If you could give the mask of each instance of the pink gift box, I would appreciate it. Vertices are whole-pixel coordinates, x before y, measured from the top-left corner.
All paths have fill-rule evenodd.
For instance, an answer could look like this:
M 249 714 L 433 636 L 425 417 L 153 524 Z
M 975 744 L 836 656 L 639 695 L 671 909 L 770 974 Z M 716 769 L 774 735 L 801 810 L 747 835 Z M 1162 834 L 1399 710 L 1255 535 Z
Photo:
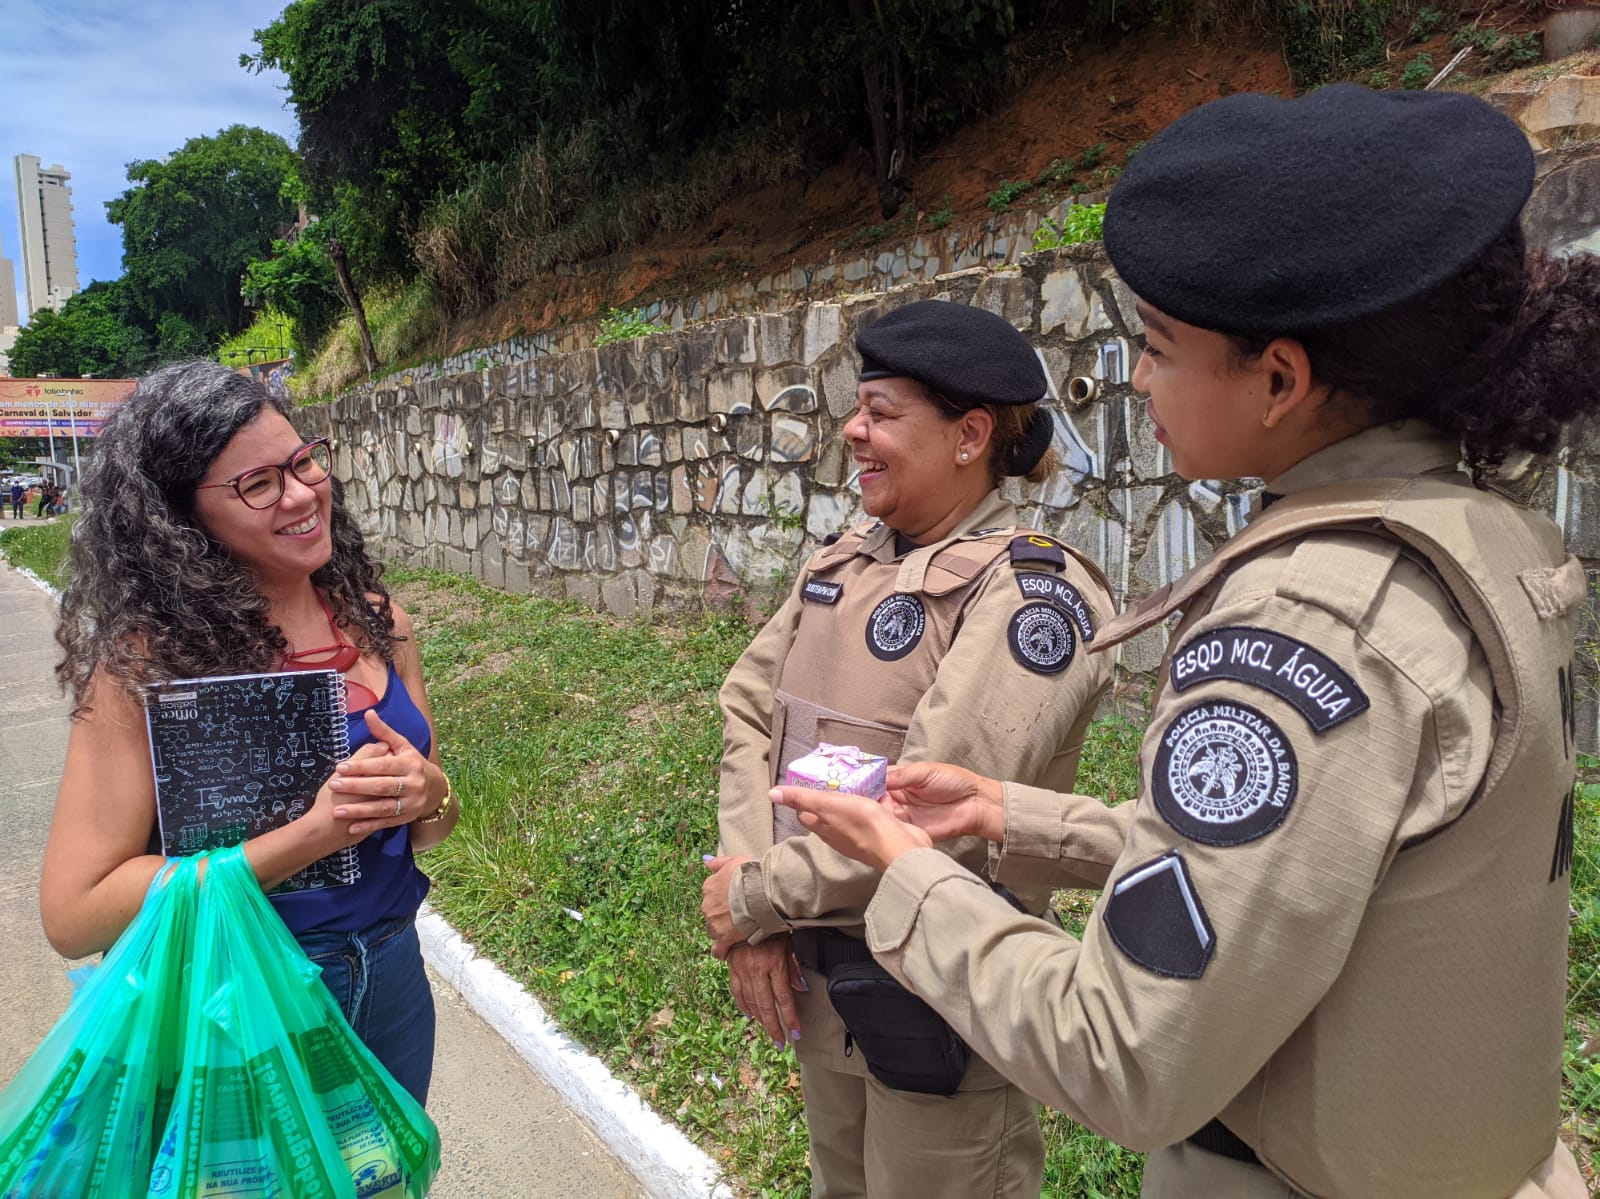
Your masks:
M 843 746 L 820 743 L 814 750 L 791 762 L 786 771 L 785 785 L 837 791 L 877 799 L 886 792 L 887 757 L 864 752 L 856 746 Z

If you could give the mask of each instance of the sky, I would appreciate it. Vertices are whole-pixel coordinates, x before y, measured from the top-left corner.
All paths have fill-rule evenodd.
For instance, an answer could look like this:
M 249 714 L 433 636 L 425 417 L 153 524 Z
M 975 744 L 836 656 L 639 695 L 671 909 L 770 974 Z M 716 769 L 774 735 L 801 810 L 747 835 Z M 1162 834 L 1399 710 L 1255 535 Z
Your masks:
M 58 163 L 70 171 L 80 286 L 121 276 L 121 230 L 106 221 L 105 202 L 127 190 L 126 164 L 168 154 L 193 137 L 209 136 L 232 124 L 255 125 L 277 133 L 294 145 L 298 128 L 279 72 L 253 74 L 237 65 L 240 54 L 255 52 L 252 32 L 276 20 L 287 0 L 227 0 L 223 3 L 165 0 L 0 0 L 0 254 L 13 261 L 20 309 L 25 319 L 14 157 L 21 152 L 38 156 L 45 167 Z

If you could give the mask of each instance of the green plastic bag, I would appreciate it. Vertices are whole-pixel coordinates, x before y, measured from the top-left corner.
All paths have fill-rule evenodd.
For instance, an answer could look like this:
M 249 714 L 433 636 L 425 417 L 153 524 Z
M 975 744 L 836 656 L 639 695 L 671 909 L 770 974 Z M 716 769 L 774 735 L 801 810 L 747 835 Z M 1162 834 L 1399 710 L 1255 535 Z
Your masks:
M 183 1073 L 151 1175 L 150 1196 L 226 1195 L 231 1199 L 331 1196 L 341 1199 L 419 1199 L 426 1194 L 441 1160 L 437 1129 L 418 1103 L 389 1076 L 349 1027 L 312 964 L 272 910 L 239 847 L 214 853 L 203 885 L 194 947 Z
M 70 1007 L 0 1097 L 0 1196 L 80 1196 L 84 1199 L 120 1199 L 129 1193 L 128 1179 L 147 1177 L 153 1147 L 151 1133 L 165 1122 L 177 1078 L 177 1046 L 184 1015 L 183 969 L 195 915 L 197 863 L 188 859 L 166 869 L 153 881 L 140 912 L 75 997 Z
M 303 1199 L 422 1199 L 441 1161 L 437 1129 L 418 1103 L 391 1078 L 350 1029 L 312 964 L 272 910 L 239 846 L 179 860 L 157 877 L 140 912 L 10 1087 L 0 1097 L 0 1199 L 99 1199 L 144 1194 L 151 1199 Z

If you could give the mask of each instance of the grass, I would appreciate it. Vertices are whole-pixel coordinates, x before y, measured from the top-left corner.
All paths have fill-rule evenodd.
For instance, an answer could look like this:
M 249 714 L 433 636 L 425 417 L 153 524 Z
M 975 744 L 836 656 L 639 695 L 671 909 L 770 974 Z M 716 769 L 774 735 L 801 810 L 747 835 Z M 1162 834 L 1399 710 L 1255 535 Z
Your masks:
M 389 577 L 417 622 L 445 764 L 465 802 L 459 828 L 424 863 L 436 882 L 430 901 L 468 938 L 538 996 L 557 1020 L 702 1145 L 751 1195 L 797 1197 L 809 1193 L 805 1130 L 795 1061 L 755 1034 L 731 1004 L 724 971 L 706 952 L 699 916 L 700 854 L 715 848 L 720 721 L 715 691 L 754 631 L 738 616 L 706 615 L 670 624 L 616 623 L 581 608 L 501 593 L 441 572 L 396 571 Z M 1046 1118 L 1051 1196 L 1136 1195 L 1141 1160 L 1051 1112 Z M 1095 726 L 1084 755 L 1083 782 L 1126 798 L 1136 787 L 1137 726 L 1119 720 Z
M 59 591 L 65 587 L 71 573 L 68 552 L 72 526 L 77 516 L 69 514 L 44 521 L 10 527 L 0 533 L 0 551 L 12 565 L 30 570 Z
M 1580 782 L 1575 797 L 1574 851 L 1571 877 L 1573 921 L 1569 935 L 1569 976 L 1562 1108 L 1568 1131 L 1586 1165 L 1600 1143 L 1600 786 L 1593 782 Z M 1600 771 L 1600 759 L 1580 757 L 1580 778 L 1594 778 Z

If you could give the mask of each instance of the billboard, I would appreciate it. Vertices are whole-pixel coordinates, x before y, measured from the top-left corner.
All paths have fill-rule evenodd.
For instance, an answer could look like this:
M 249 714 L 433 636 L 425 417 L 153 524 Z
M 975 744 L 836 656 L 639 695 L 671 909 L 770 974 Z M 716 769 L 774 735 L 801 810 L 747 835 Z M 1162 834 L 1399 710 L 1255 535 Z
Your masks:
M 64 436 L 97 436 L 105 420 L 116 406 L 132 394 L 136 386 L 136 380 L 6 378 L 0 376 L 0 438 Z

